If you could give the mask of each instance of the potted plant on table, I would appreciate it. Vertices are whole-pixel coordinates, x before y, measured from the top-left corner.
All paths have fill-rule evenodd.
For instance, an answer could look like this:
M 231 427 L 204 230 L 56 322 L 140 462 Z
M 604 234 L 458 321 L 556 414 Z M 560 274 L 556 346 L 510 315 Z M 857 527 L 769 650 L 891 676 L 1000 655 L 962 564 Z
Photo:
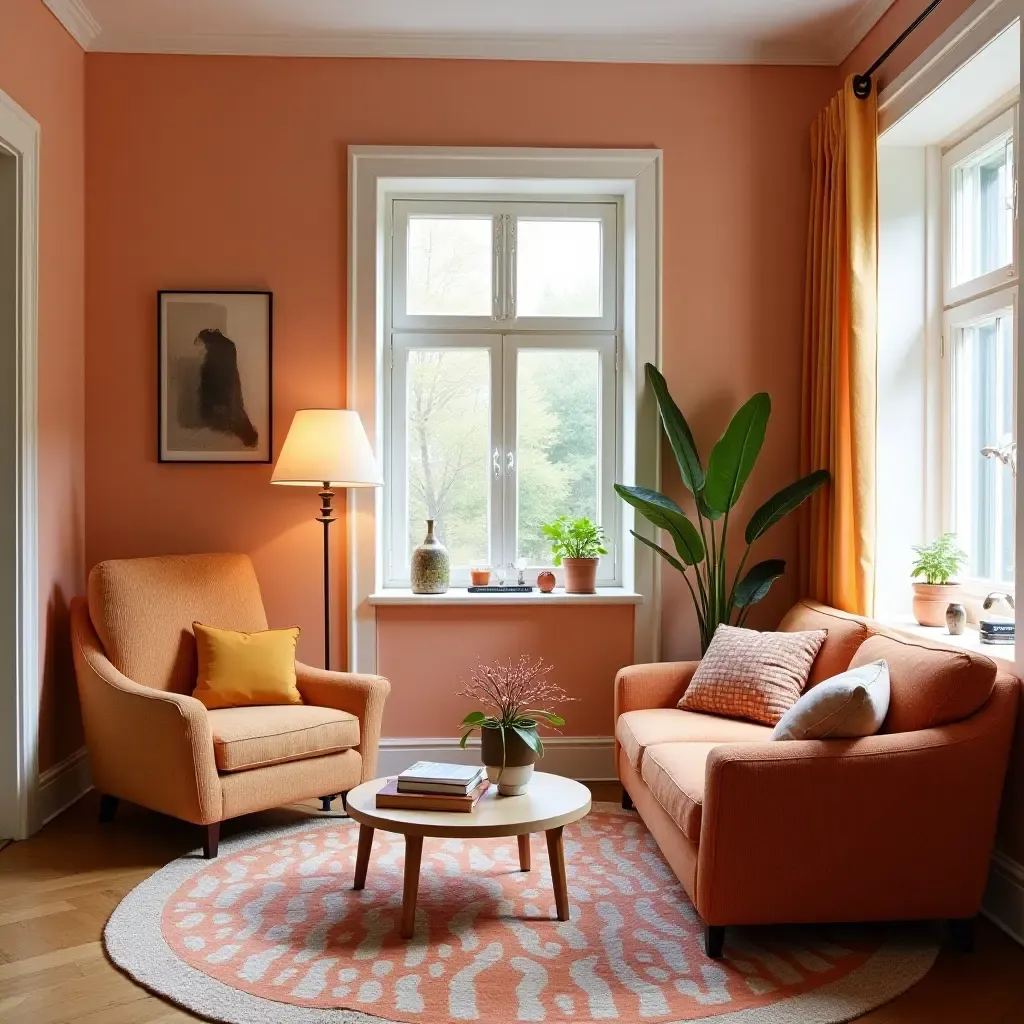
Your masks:
M 485 709 L 471 712 L 463 719 L 460 745 L 463 749 L 474 729 L 480 729 L 482 762 L 486 768 L 489 781 L 497 785 L 499 794 L 511 796 L 523 793 L 533 772 L 535 761 L 545 753 L 538 729 L 539 719 L 552 728 L 565 725 L 564 719 L 552 710 L 552 706 L 574 700 L 561 687 L 547 680 L 552 667 L 539 660 L 533 662 L 524 655 L 514 664 L 512 660 L 492 666 L 479 665 L 458 695 L 481 702 Z
M 961 595 L 959 584 L 951 580 L 967 562 L 967 554 L 958 548 L 955 533 L 945 533 L 930 544 L 912 548 L 917 556 L 913 564 L 911 575 L 913 579 L 924 577 L 924 582 L 913 582 L 913 611 L 919 625 L 939 627 L 946 624 L 946 610 L 949 604 L 958 602 Z
M 566 594 L 594 594 L 599 556 L 607 554 L 605 534 L 602 527 L 595 524 L 587 517 L 572 519 L 564 515 L 549 523 L 540 524 L 542 533 L 551 540 L 555 566 L 560 566 L 564 569 Z

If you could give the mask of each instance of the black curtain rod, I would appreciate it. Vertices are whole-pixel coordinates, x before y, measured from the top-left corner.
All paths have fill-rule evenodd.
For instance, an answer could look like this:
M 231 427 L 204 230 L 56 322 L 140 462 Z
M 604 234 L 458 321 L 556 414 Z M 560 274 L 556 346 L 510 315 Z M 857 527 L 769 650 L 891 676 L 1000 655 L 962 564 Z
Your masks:
M 932 0 L 916 19 L 907 27 L 867 70 L 864 74 L 853 76 L 853 92 L 859 98 L 864 99 L 870 95 L 872 86 L 872 76 L 901 44 L 913 33 L 940 4 L 941 0 Z

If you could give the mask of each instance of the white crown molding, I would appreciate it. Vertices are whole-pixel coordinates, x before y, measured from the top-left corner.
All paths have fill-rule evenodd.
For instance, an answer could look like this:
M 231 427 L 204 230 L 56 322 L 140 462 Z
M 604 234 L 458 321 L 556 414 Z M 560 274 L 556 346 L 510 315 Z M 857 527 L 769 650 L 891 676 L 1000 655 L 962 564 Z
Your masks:
M 100 26 L 82 0 L 44 0 L 45 4 L 83 49 L 89 50 L 100 32 Z
M 654 36 L 574 35 L 570 36 L 526 35 L 357 33 L 313 36 L 285 34 L 191 34 L 175 36 L 138 36 L 104 29 L 90 49 L 101 52 L 222 55 L 331 57 L 426 58 L 645 63 L 699 63 L 794 65 L 828 65 L 834 61 L 830 46 L 825 51 L 783 45 L 759 45 L 726 40 Z
M 837 30 L 834 36 L 830 63 L 840 66 L 860 44 L 893 4 L 896 0 L 862 0 L 841 29 Z

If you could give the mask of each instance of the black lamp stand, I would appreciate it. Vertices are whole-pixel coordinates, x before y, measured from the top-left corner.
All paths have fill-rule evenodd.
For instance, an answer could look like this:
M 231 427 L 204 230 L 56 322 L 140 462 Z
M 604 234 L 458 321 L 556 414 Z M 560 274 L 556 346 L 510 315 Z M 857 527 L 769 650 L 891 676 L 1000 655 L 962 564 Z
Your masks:
M 331 524 L 336 521 L 333 515 L 332 502 L 335 494 L 330 488 L 330 483 L 325 481 L 319 495 L 321 502 L 320 516 L 316 519 L 323 524 L 323 577 L 324 599 L 324 668 L 329 671 L 331 667 L 330 646 L 331 619 L 330 612 L 330 571 L 329 548 L 329 531 Z

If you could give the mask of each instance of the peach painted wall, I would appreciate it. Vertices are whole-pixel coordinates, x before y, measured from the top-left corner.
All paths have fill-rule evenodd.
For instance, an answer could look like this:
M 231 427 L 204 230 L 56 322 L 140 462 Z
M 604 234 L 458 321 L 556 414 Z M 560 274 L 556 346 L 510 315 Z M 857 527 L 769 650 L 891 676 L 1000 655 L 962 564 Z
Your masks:
M 82 591 L 84 580 L 84 227 L 84 116 L 85 54 L 40 0 L 2 0 L 0 7 L 0 87 L 41 125 L 38 358 L 40 608 L 43 668 L 39 738 L 39 767 L 44 771 L 77 750 L 83 742 L 68 636 L 67 606 L 71 596 Z
M 614 677 L 619 668 L 632 662 L 634 609 L 632 605 L 603 605 L 587 608 L 578 606 L 465 608 L 378 607 L 378 670 L 392 681 L 392 693 L 386 706 L 383 731 L 386 736 L 442 737 L 457 734 L 457 725 L 476 705 L 455 695 L 480 660 L 489 664 L 523 655 L 540 656 L 553 667 L 550 679 L 580 700 L 566 705 L 563 712 L 567 725 L 560 731 L 567 736 L 606 736 L 612 734 Z
M 155 454 L 155 295 L 158 288 L 266 287 L 275 291 L 275 441 L 278 449 L 295 407 L 345 401 L 347 146 L 355 144 L 611 147 L 658 147 L 664 149 L 664 368 L 705 453 L 740 403 L 758 388 L 770 391 L 776 408 L 762 460 L 748 486 L 747 511 L 795 476 L 808 183 L 808 123 L 838 85 L 836 68 L 622 65 L 416 60 L 245 58 L 91 54 L 87 62 L 88 313 L 86 554 L 89 564 L 108 557 L 219 549 L 247 550 L 255 559 L 272 621 L 302 625 L 301 656 L 315 660 L 320 649 L 319 536 L 314 493 L 269 487 L 270 467 L 159 466 Z M 696 651 L 695 625 L 686 590 L 667 573 L 664 612 L 665 656 L 676 657 Z M 795 524 L 785 524 L 759 549 L 762 557 L 795 555 Z M 775 620 L 795 596 L 792 576 L 781 584 L 763 615 Z M 336 618 L 336 650 L 344 653 L 343 609 Z M 386 623 L 381 658 L 388 665 L 391 624 Z M 334 579 L 340 596 L 343 567 L 339 558 Z M 669 490 L 680 490 L 673 466 Z

